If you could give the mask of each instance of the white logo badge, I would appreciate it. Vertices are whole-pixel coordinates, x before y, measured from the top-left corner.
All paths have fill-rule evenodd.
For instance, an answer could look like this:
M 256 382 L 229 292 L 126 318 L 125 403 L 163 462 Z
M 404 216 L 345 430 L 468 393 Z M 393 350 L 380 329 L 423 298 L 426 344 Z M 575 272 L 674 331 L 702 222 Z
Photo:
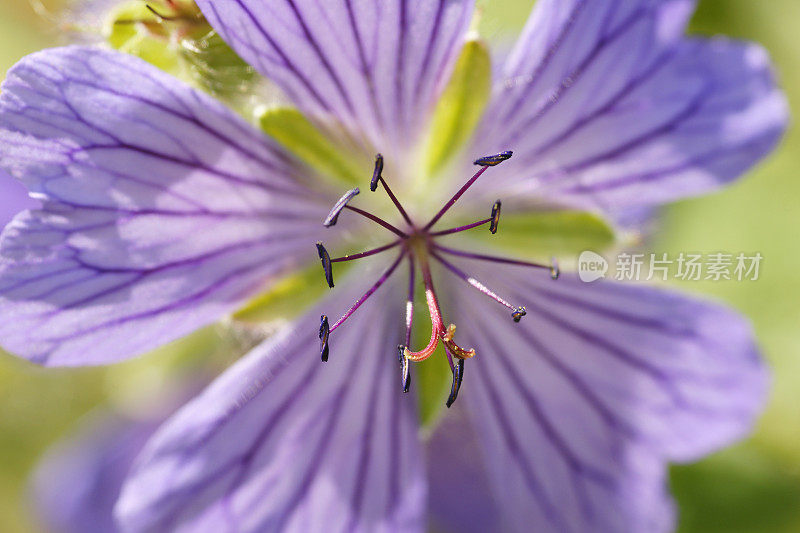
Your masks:
M 588 283 L 593 282 L 605 277 L 609 267 L 608 261 L 600 255 L 592 251 L 586 250 L 581 253 L 578 260 L 578 274 L 581 281 Z

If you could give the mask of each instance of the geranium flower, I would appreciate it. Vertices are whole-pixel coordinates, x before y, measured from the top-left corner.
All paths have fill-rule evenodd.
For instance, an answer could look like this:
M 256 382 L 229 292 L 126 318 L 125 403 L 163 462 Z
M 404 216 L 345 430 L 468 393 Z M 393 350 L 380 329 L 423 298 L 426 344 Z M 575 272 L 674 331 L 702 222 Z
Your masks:
M 0 247 L 0 343 L 33 362 L 55 366 L 111 363 L 153 348 L 231 313 L 284 275 L 308 264 L 315 241 L 332 292 L 302 318 L 252 351 L 162 426 L 140 456 L 117 504 L 117 518 L 125 531 L 423 530 L 430 515 L 443 528 L 563 531 L 655 531 L 669 529 L 674 519 L 664 477 L 668 461 L 692 461 L 745 435 L 762 406 L 767 377 L 746 321 L 724 307 L 653 289 L 605 283 L 588 285 L 548 264 L 536 264 L 481 249 L 452 246 L 444 242 L 502 226 L 502 215 L 584 209 L 609 216 L 713 190 L 737 177 L 775 146 L 788 116 L 764 51 L 752 44 L 684 37 L 683 31 L 694 3 L 682 0 L 614 2 L 540 0 L 514 50 L 502 64 L 487 108 L 483 109 L 481 83 L 491 73 L 479 43 L 467 35 L 474 7 L 470 0 L 356 2 L 296 0 L 197 2 L 207 20 L 242 58 L 282 89 L 318 130 L 291 138 L 290 123 L 269 122 L 275 142 L 213 99 L 130 55 L 74 46 L 33 54 L 11 70 L 0 97 L 0 162 L 43 202 L 43 209 L 22 214 L 5 230 Z M 453 377 L 447 404 L 455 406 L 431 439 L 422 439 L 408 376 L 445 360 L 432 354 L 443 343 Z M 359 196 L 324 176 L 353 163 L 369 178 L 365 155 L 380 152 L 369 189 Z M 423 286 L 432 328 L 430 343 L 412 336 L 414 292 Z M 337 161 L 322 165 L 317 135 L 326 135 Z M 361 260 L 327 252 L 361 243 Z M 459 210 L 479 222 L 447 226 Z M 352 260 L 350 272 L 335 278 L 332 265 Z M 421 393 L 437 387 L 436 381 L 418 380 Z M 391 200 L 372 209 L 381 188 Z M 471 179 L 465 168 L 474 158 L 479 167 Z

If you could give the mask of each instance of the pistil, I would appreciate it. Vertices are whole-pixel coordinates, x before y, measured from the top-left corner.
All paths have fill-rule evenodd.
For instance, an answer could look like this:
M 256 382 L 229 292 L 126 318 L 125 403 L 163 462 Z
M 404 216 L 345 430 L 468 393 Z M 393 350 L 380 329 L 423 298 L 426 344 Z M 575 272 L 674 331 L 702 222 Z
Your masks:
M 445 259 L 434 251 L 430 253 L 435 259 L 458 277 L 483 294 L 511 310 L 512 310 L 515 322 L 519 321 L 516 317 L 517 314 L 520 319 L 524 314 L 524 307 L 514 306 L 498 295 L 477 279 L 467 274 Z
M 474 349 L 466 350 L 458 346 L 454 341 L 455 325 L 445 327 L 441 311 L 435 291 L 427 255 L 428 251 L 425 246 L 419 246 L 418 257 L 425 287 L 425 293 L 431 321 L 431 337 L 427 346 L 418 352 L 410 351 L 407 345 L 404 354 L 410 361 L 420 362 L 430 357 L 434 353 L 440 339 L 448 350 L 450 354 L 460 359 L 470 358 L 475 355 Z
M 406 211 L 396 197 L 386 181 L 383 177 L 384 160 L 382 154 L 377 154 L 375 164 L 373 175 L 370 185 L 371 192 L 375 192 L 377 188 L 378 182 L 382 185 L 386 193 L 408 225 L 414 228 L 414 224 Z

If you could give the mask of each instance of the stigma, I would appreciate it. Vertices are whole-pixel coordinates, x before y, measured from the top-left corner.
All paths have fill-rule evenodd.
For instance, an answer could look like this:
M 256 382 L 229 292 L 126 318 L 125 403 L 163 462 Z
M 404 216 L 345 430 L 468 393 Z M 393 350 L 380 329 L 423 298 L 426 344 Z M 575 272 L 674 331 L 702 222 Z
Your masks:
M 375 193 L 381 186 L 405 222 L 404 227 L 398 227 L 371 213 L 350 204 L 360 192 L 358 187 L 347 191 L 334 205 L 323 223 L 327 227 L 335 226 L 340 215 L 348 211 L 366 219 L 394 235 L 394 239 L 384 245 L 358 253 L 332 258 L 322 242 L 316 244 L 325 279 L 330 288 L 334 287 L 334 264 L 356 260 L 397 249 L 395 259 L 367 291 L 331 326 L 327 316 L 322 315 L 319 331 L 321 360 L 326 363 L 331 350 L 330 338 L 398 269 L 405 262 L 408 266 L 408 289 L 405 308 L 405 341 L 398 345 L 397 355 L 400 365 L 402 391 L 409 392 L 411 382 L 411 364 L 423 362 L 437 353 L 441 345 L 452 373 L 451 392 L 446 404 L 448 408 L 455 402 L 463 381 L 465 361 L 476 357 L 476 349 L 461 347 L 456 341 L 456 324 L 446 322 L 434 285 L 430 262 L 436 262 L 448 272 L 499 305 L 507 308 L 511 320 L 518 324 L 527 313 L 525 306 L 510 303 L 482 282 L 450 262 L 451 257 L 528 267 L 548 271 L 553 280 L 558 279 L 559 271 L 555 258 L 549 265 L 459 250 L 440 244 L 444 236 L 484 228 L 493 235 L 499 231 L 502 202 L 498 199 L 487 211 L 488 217 L 469 224 L 442 230 L 434 229 L 439 221 L 489 168 L 494 167 L 511 158 L 513 153 L 508 151 L 476 159 L 474 163 L 479 169 L 443 206 L 425 225 L 415 223 L 392 190 L 383 175 L 384 158 L 377 154 L 369 189 Z M 431 330 L 430 339 L 424 347 L 414 351 L 412 345 L 412 333 L 415 316 L 415 301 L 418 273 L 424 290 Z

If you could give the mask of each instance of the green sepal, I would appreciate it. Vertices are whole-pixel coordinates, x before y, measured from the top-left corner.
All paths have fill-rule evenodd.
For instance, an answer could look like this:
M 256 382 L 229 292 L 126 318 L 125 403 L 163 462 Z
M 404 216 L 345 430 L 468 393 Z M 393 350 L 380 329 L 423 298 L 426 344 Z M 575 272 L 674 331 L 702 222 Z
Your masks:
M 446 410 L 446 403 L 449 396 L 452 383 L 453 376 L 441 343 L 433 355 L 425 361 L 413 364 L 411 368 L 412 376 L 412 382 L 411 386 L 412 392 L 416 392 L 419 421 L 423 431 L 428 431 L 434 427 Z
M 180 41 L 182 59 L 191 79 L 201 88 L 217 96 L 227 97 L 246 92 L 252 82 L 258 78 L 255 69 L 241 59 L 235 51 L 226 44 L 215 30 L 201 28 Z
M 166 29 L 155 14 L 148 9 L 146 2 L 136 1 L 130 1 L 122 4 L 111 11 L 105 25 L 104 32 L 108 44 L 121 52 L 136 56 L 169 73 L 180 77 L 183 67 L 181 61 L 179 48 L 170 39 Z
M 479 237 L 492 246 L 508 250 L 515 256 L 545 258 L 556 256 L 572 257 L 587 249 L 601 251 L 614 245 L 616 241 L 616 233 L 613 227 L 597 214 L 581 211 L 543 211 L 520 214 L 511 212 L 503 213 L 499 221 L 499 230 L 496 235 L 491 235 L 488 230 L 472 230 L 469 237 Z
M 449 366 L 444 348 L 440 342 L 434 353 L 426 360 L 411 365 L 411 393 L 416 394 L 418 416 L 422 430 L 426 432 L 434 428 L 446 410 L 446 403 L 449 396 L 452 383 L 452 372 Z M 411 350 L 420 349 L 429 342 L 431 333 L 431 324 L 428 313 L 424 288 L 422 284 L 418 284 L 415 297 L 416 309 L 412 334 Z
M 425 167 L 428 176 L 434 175 L 464 144 L 469 139 L 482 116 L 491 95 L 491 59 L 487 46 L 481 40 L 470 40 L 465 45 L 457 61 L 452 75 L 434 111 L 429 136 L 425 143 Z
M 244 92 L 257 77 L 254 69 L 238 56 L 211 27 L 193 2 L 179 1 L 174 4 L 176 8 L 172 9 L 168 6 L 158 6 L 159 14 L 170 18 L 163 20 L 147 7 L 147 3 L 140 0 L 135 0 L 123 3 L 111 11 L 106 21 L 104 34 L 109 45 L 120 51 L 140 58 L 182 80 L 219 97 L 231 97 Z
M 348 156 L 346 151 L 335 143 L 318 129 L 297 109 L 289 107 L 274 107 L 263 110 L 258 118 L 262 131 L 263 131 L 323 176 L 335 178 L 349 185 L 363 183 L 372 170 L 372 164 L 366 160 L 362 162 L 357 156 Z
M 317 265 L 299 273 L 286 276 L 275 283 L 267 290 L 250 301 L 232 316 L 235 320 L 252 323 L 294 318 L 300 314 L 311 304 L 319 300 L 325 292 L 330 290 L 325 283 L 321 268 Z M 337 265 L 337 274 L 344 273 L 346 267 Z

